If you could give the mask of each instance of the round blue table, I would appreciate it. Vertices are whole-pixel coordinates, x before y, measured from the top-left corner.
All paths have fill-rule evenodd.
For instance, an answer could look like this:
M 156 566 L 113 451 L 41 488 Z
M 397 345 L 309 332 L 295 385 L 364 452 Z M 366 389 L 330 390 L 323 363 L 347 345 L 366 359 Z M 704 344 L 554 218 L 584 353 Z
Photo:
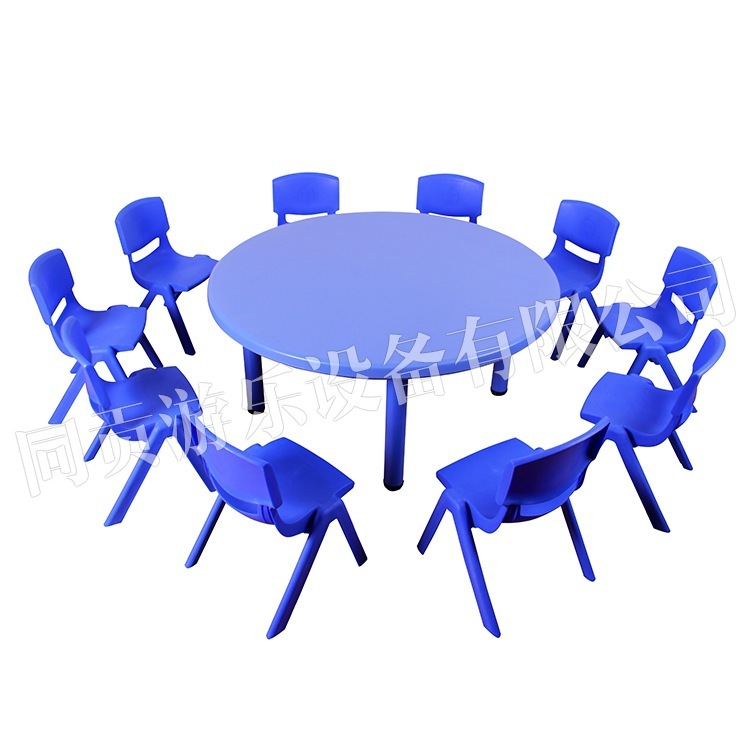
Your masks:
M 208 302 L 215 320 L 226 333 L 243 346 L 249 410 L 256 413 L 264 409 L 261 356 L 298 368 L 345 376 L 387 380 L 384 485 L 397 490 L 403 483 L 407 391 L 409 378 L 453 373 L 493 362 L 492 391 L 497 394 L 505 393 L 510 356 L 528 345 L 549 327 L 561 293 L 555 275 L 543 259 L 519 242 L 483 226 L 433 215 L 379 212 L 328 215 L 279 226 L 243 242 L 219 261 L 209 279 Z

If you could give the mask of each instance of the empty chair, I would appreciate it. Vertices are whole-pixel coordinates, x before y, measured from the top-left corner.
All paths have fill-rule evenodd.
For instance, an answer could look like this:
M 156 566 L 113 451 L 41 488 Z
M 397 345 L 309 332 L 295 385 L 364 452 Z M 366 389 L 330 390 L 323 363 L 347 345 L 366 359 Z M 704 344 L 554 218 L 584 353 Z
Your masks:
M 275 178 L 272 183 L 273 199 L 273 210 L 277 214 L 279 227 L 287 223 L 287 215 L 296 215 L 335 214 L 339 209 L 339 179 L 335 176 L 321 173 L 308 172 L 304 173 L 295 173 Z
M 171 247 L 167 234 L 170 227 L 162 199 L 157 196 L 134 201 L 120 211 L 115 221 L 123 251 L 128 257 L 132 274 L 136 282 L 148 292 L 140 306 L 147 309 L 157 296 L 162 296 L 185 353 L 193 355 L 195 350 L 177 305 L 177 299 L 181 293 L 189 291 L 207 280 L 216 262 L 206 255 L 186 256 L 179 254 Z M 134 260 L 133 255 L 155 241 L 159 244 L 144 257 Z
M 418 543 L 419 552 L 424 555 L 447 509 L 452 514 L 466 566 L 484 626 L 495 636 L 500 636 L 500 631 L 488 592 L 471 529 L 478 528 L 488 533 L 494 532 L 504 523 L 527 521 L 561 508 L 584 576 L 593 582 L 594 575 L 569 498 L 582 485 L 587 468 L 598 452 L 605 438 L 608 422 L 605 418 L 582 436 L 549 450 L 534 449 L 517 439 L 512 439 L 472 454 L 438 471 L 437 476 L 445 488 Z
M 585 366 L 602 336 L 606 336 L 614 340 L 620 348 L 636 350 L 636 357 L 627 374 L 639 374 L 648 361 L 659 364 L 673 388 L 679 387 L 681 382 L 667 355 L 685 347 L 690 340 L 699 320 L 703 318 L 711 298 L 717 287 L 717 278 L 714 266 L 701 254 L 685 247 L 677 247 L 671 257 L 663 278 L 664 287 L 657 300 L 651 306 L 633 307 L 627 303 L 617 303 L 606 307 L 601 311 L 599 325 L 579 363 L 580 368 Z
M 581 417 L 593 423 L 605 417 L 611 422 L 607 438 L 615 443 L 653 527 L 659 531 L 669 532 L 669 528 L 635 453 L 635 447 L 658 445 L 668 439 L 684 469 L 692 470 L 692 466 L 676 432 L 692 413 L 698 385 L 702 377 L 718 360 L 725 348 L 725 338 L 719 330 L 713 330 L 708 335 L 695 360 L 691 375 L 684 385 L 672 390 L 658 388 L 649 380 L 639 375 L 607 373 L 597 382 L 582 407 Z
M 148 368 L 134 372 L 127 379 L 110 382 L 101 378 L 95 368 L 92 354 L 82 328 L 75 318 L 69 317 L 63 324 L 60 332 L 64 346 L 79 363 L 85 380 L 91 405 L 104 422 L 85 456 L 85 460 L 91 460 L 110 431 L 119 437 L 129 441 L 140 441 L 146 444 L 105 522 L 106 527 L 122 521 L 165 440 L 171 436 L 175 437 L 191 463 L 208 487 L 212 489 L 201 458 L 195 449 L 194 432 L 190 418 L 202 412 L 196 394 L 183 374 L 175 367 Z
M 263 446 L 255 445 L 241 451 L 228 444 L 218 444 L 214 436 L 197 422 L 198 433 L 204 435 L 202 455 L 218 496 L 186 563 L 187 568 L 197 563 L 226 503 L 250 519 L 274 526 L 284 536 L 291 537 L 305 532 L 308 536 L 302 552 L 267 635 L 270 639 L 285 629 L 311 568 L 324 536 L 331 522 L 337 519 L 359 566 L 367 559 L 342 498 L 354 485 L 353 481 L 317 455 L 286 438 L 277 439 Z
M 599 309 L 591 293 L 601 280 L 606 259 L 611 254 L 620 222 L 610 213 L 594 204 L 575 200 L 562 200 L 559 207 L 553 229 L 556 239 L 553 248 L 545 259 L 557 276 L 560 287 L 560 299 L 568 298 L 569 306 L 552 359 L 559 359 L 567 341 L 581 301 L 585 299 L 594 315 L 598 316 Z M 576 247 L 599 257 L 595 260 L 582 257 L 576 252 Z
M 29 283 L 44 322 L 49 326 L 54 340 L 60 350 L 67 356 L 72 356 L 61 338 L 61 328 L 68 318 L 75 317 L 79 322 L 89 343 L 93 362 L 104 362 L 115 379 L 125 379 L 126 375 L 117 358 L 117 353 L 132 350 L 140 343 L 152 363 L 158 367 L 163 366 L 145 335 L 146 310 L 120 305 L 113 306 L 104 311 L 97 311 L 84 308 L 78 301 L 73 291 L 74 281 L 66 258 L 62 250 L 56 249 L 44 253 L 35 260 L 29 271 Z M 84 383 L 84 377 L 80 366 L 77 362 L 72 369 L 74 377 L 50 420 L 50 424 L 58 424 L 63 421 Z
M 429 213 L 452 217 L 468 217 L 470 222 L 475 223 L 482 212 L 482 203 L 484 183 L 465 176 L 450 174 L 436 174 L 423 176 L 418 179 L 417 200 L 417 210 L 421 213 Z

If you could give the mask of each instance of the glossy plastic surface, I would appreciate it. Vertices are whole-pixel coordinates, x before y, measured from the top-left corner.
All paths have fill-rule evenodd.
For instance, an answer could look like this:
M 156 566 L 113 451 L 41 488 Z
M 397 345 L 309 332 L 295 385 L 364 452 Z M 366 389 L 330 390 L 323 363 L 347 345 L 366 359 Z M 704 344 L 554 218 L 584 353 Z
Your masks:
M 618 303 L 602 308 L 600 315 L 600 324 L 578 365 L 584 367 L 603 335 L 612 338 L 621 348 L 636 350 L 636 357 L 627 373 L 639 374 L 647 362 L 651 361 L 661 366 L 673 388 L 679 387 L 681 382 L 667 355 L 685 347 L 690 340 L 699 321 L 703 317 L 717 286 L 717 277 L 714 267 L 706 257 L 696 251 L 682 247 L 677 247 L 671 257 L 663 278 L 664 288 L 652 306 L 634 307 L 627 303 Z M 685 314 L 675 303 L 672 297 L 677 297 L 685 309 Z
M 471 528 L 478 528 L 488 533 L 496 531 L 501 524 L 532 520 L 561 507 L 584 577 L 593 581 L 594 575 L 569 498 L 582 485 L 588 466 L 595 458 L 604 440 L 609 422 L 603 418 L 590 430 L 581 436 L 555 448 L 535 450 L 518 439 L 512 439 L 472 454 L 438 471 L 437 477 L 446 489 L 441 495 L 418 544 L 419 552 L 425 553 L 446 511 L 452 514 L 467 569 L 484 626 L 494 635 L 499 637 L 500 631 L 477 554 Z
M 295 173 L 275 178 L 272 183 L 273 201 L 273 210 L 278 215 L 278 226 L 287 224 L 287 215 L 302 215 L 307 216 L 319 214 L 335 214 L 339 209 L 339 180 L 336 176 L 320 173 L 308 172 L 304 173 Z
M 691 375 L 685 384 L 673 390 L 660 389 L 649 380 L 639 375 L 607 373 L 597 382 L 582 407 L 581 417 L 591 422 L 606 418 L 611 422 L 607 438 L 615 443 L 652 524 L 657 530 L 668 532 L 669 528 L 633 448 L 658 445 L 668 439 L 684 469 L 693 469 L 676 431 L 692 413 L 698 386 L 702 377 L 719 359 L 725 348 L 725 338 L 719 330 L 713 330 L 709 334 L 695 359 Z
M 436 174 L 419 177 L 418 181 L 417 198 L 417 210 L 421 213 L 429 213 L 452 217 L 466 217 L 475 225 L 482 212 L 482 204 L 484 183 L 468 177 L 452 174 Z
M 202 412 L 196 394 L 184 375 L 175 367 L 137 370 L 126 379 L 112 382 L 103 380 L 95 369 L 93 356 L 83 329 L 74 317 L 68 317 L 61 327 L 61 338 L 66 348 L 79 364 L 86 384 L 91 405 L 104 423 L 85 455 L 85 460 L 92 460 L 110 431 L 125 440 L 142 442 L 146 444 L 105 522 L 106 527 L 122 521 L 165 440 L 171 436 L 175 437 L 193 466 L 207 485 L 212 489 L 201 458 L 195 449 L 190 419 Z
M 196 431 L 203 436 L 202 453 L 210 478 L 218 493 L 216 501 L 186 563 L 186 568 L 197 564 L 225 503 L 247 517 L 260 522 L 274 525 L 282 535 L 289 537 L 304 533 L 308 535 L 303 551 L 267 634 L 270 639 L 285 629 L 311 568 L 323 538 L 331 522 L 338 521 L 358 565 L 362 565 L 367 558 L 342 499 L 354 486 L 354 482 L 333 466 L 315 454 L 290 440 L 281 438 L 264 445 L 253 445 L 243 451 L 219 441 L 198 422 Z
M 147 308 L 157 296 L 162 296 L 186 354 L 196 353 L 176 303 L 180 293 L 189 291 L 207 280 L 217 262 L 206 255 L 186 256 L 177 253 L 171 246 L 167 236 L 169 225 L 162 198 L 157 197 L 139 199 L 119 211 L 115 221 L 123 252 L 128 256 L 132 275 L 136 282 L 148 292 L 140 307 Z M 153 242 L 157 242 L 156 247 L 144 257 L 134 260 L 133 255 Z
M 89 310 L 80 304 L 73 291 L 74 281 L 66 257 L 61 249 L 55 249 L 42 254 L 33 263 L 29 272 L 29 284 L 43 319 L 48 326 L 59 349 L 67 356 L 72 356 L 61 338 L 61 328 L 68 318 L 75 317 L 81 325 L 91 352 L 93 362 L 105 362 L 115 380 L 127 377 L 117 358 L 117 353 L 132 350 L 140 343 L 149 358 L 156 367 L 161 367 L 161 363 L 145 335 L 146 311 L 141 308 L 134 308 L 123 305 L 113 306 L 104 311 Z M 73 380 L 49 421 L 54 425 L 62 422 L 84 383 L 83 377 L 76 365 Z
M 557 276 L 561 291 L 561 298 L 569 299 L 569 307 L 552 359 L 558 359 L 568 339 L 581 301 L 585 299 L 594 314 L 598 315 L 599 310 L 591 293 L 601 280 L 606 258 L 611 254 L 620 222 L 605 209 L 590 203 L 574 200 L 563 200 L 560 204 L 554 225 L 555 243 L 550 253 L 545 259 Z M 582 257 L 572 250 L 570 244 L 599 257 L 595 260 Z
M 208 299 L 213 316 L 226 334 L 254 353 L 297 368 L 352 377 L 388 378 L 397 373 L 412 376 L 425 375 L 430 364 L 442 374 L 463 371 L 477 364 L 488 364 L 526 347 L 547 330 L 556 311 L 560 291 L 555 275 L 542 258 L 516 240 L 484 227 L 437 216 L 408 213 L 355 213 L 311 218 L 267 231 L 242 243 L 221 260 L 209 280 Z M 419 333 L 425 336 L 422 352 L 414 342 Z

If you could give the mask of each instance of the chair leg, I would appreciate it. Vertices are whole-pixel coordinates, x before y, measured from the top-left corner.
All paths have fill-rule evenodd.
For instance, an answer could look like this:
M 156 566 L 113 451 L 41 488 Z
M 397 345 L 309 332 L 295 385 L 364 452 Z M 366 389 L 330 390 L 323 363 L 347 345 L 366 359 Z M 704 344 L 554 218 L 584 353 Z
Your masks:
M 438 527 L 441 522 L 446 510 L 446 507 L 441 496 L 433 511 L 420 539 L 417 545 L 418 550 L 421 554 L 425 553 L 435 534 Z
M 573 295 L 569 300 L 569 307 L 555 347 L 551 356 L 551 360 L 558 360 L 561 356 L 571 332 L 572 327 L 580 304 L 580 300 L 578 295 Z
M 126 380 L 127 376 L 124 370 L 118 360 L 115 352 L 110 349 L 104 359 L 110 372 L 115 380 Z
M 596 303 L 590 290 L 585 290 L 583 293 L 583 297 L 587 302 L 592 313 L 597 322 L 597 325 L 601 323 L 602 317 L 603 308 L 600 308 Z
M 594 574 L 588 554 L 569 498 L 561 507 L 576 552 L 584 577 L 591 581 L 595 580 Z
M 168 293 L 164 295 L 164 302 L 183 348 L 184 352 L 189 355 L 195 355 L 195 350 L 178 307 L 177 308 L 176 300 L 173 294 Z
M 489 595 L 469 522 L 465 504 L 452 511 L 464 559 L 482 620 L 486 629 L 496 637 L 500 637 L 500 631 Z
M 587 364 L 596 347 L 604 334 L 604 328 L 600 323 L 589 342 L 585 351 L 578 363 L 578 367 L 584 368 Z
M 628 370 L 627 374 L 640 374 L 649 360 L 649 356 L 643 348 L 638 350 L 636 357 Z
M 185 568 L 189 568 L 197 564 L 204 550 L 208 540 L 217 522 L 220 515 L 226 504 L 222 498 L 218 496 L 207 518 L 191 551 L 185 564 Z
M 666 355 L 658 357 L 657 362 L 664 372 L 672 388 L 675 389 L 682 387 L 682 383 L 673 365 Z
M 144 333 L 140 337 L 139 341 L 147 356 L 154 366 L 159 368 L 164 366 Z
M 342 501 L 342 507 L 337 516 L 339 524 L 359 567 L 367 561 L 367 556 L 362 545 L 349 514 Z
M 267 634 L 267 638 L 273 638 L 285 629 L 303 588 L 328 527 L 326 521 L 315 524 L 307 539 L 304 547 L 294 571 L 277 610 Z
M 669 437 L 669 441 L 682 466 L 687 470 L 693 470 L 693 467 L 679 438 L 675 430 Z
M 144 299 L 140 305 L 141 308 L 147 309 L 155 299 L 159 295 L 154 291 L 149 291 Z
M 77 369 L 72 380 L 50 419 L 48 424 L 61 424 L 72 406 L 77 396 L 84 384 L 84 377 L 82 369 Z
M 155 457 L 168 434 L 166 429 L 156 428 L 149 437 L 148 444 L 139 457 L 133 470 L 104 524 L 106 526 L 118 524 L 123 520 L 151 466 Z
M 635 453 L 634 449 L 626 435 L 618 437 L 615 441 L 619 452 L 653 527 L 658 530 L 669 533 L 670 530 L 657 502 Z
M 88 462 L 94 459 L 110 430 L 110 426 L 108 424 L 104 424 L 98 431 L 91 444 L 84 455 L 84 461 Z

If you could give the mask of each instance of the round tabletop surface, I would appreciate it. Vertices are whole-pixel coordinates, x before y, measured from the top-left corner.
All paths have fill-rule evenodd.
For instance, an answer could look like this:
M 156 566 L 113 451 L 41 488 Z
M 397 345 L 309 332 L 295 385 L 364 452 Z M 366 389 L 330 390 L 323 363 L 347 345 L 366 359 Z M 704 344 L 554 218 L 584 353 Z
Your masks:
M 378 212 L 328 215 L 275 227 L 244 242 L 221 259 L 211 275 L 208 288 L 209 308 L 220 327 L 243 347 L 272 360 L 299 368 L 349 376 L 358 374 L 373 378 L 452 373 L 495 361 L 528 345 L 549 327 L 561 293 L 554 273 L 544 260 L 523 244 L 488 228 L 457 219 L 422 214 Z

